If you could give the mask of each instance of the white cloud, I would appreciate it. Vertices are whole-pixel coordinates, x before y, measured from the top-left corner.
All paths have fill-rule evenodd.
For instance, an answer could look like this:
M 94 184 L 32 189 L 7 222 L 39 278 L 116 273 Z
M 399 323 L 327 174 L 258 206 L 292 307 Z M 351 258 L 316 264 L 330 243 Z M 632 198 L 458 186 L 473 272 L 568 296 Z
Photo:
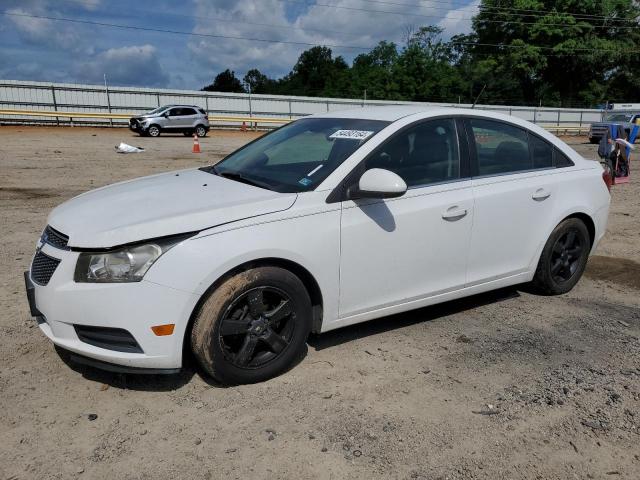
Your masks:
M 6 11 L 9 15 L 8 17 L 14 25 L 21 37 L 28 42 L 38 44 L 43 43 L 52 44 L 59 47 L 67 49 L 77 48 L 79 42 L 79 38 L 76 32 L 71 28 L 67 26 L 61 26 L 50 19 L 32 17 L 23 15 L 44 15 L 40 9 L 32 10 L 26 10 L 22 8 L 13 8 Z
M 106 74 L 110 84 L 121 85 L 166 86 L 169 78 L 159 62 L 156 48 L 148 44 L 140 46 L 128 46 L 109 49 L 95 56 L 93 60 L 77 64 L 74 69 L 75 75 L 79 80 L 91 83 L 102 83 L 104 74 Z
M 372 47 L 382 40 L 394 41 L 399 44 L 403 44 L 406 28 L 440 24 L 447 30 L 444 34 L 447 38 L 465 26 L 470 27 L 470 21 L 452 17 L 471 17 L 480 0 L 475 0 L 466 8 L 451 11 L 460 12 L 451 17 L 447 16 L 447 8 L 453 8 L 453 1 L 437 3 L 423 2 L 421 7 L 383 4 L 374 4 L 360 0 L 332 0 L 330 4 L 349 8 L 331 8 L 310 4 L 301 15 L 292 21 L 288 19 L 285 8 L 294 4 L 278 0 L 247 1 L 232 3 L 225 0 L 195 0 L 195 14 L 198 18 L 193 33 L 269 39 L 307 43 L 315 45 L 340 45 Z M 216 72 L 228 68 L 235 70 L 238 76 L 242 76 L 246 70 L 255 67 L 272 75 L 279 76 L 289 71 L 302 51 L 312 47 L 303 45 L 280 44 L 220 38 L 196 38 L 189 41 L 189 48 L 197 62 Z M 335 56 L 340 55 L 350 59 L 366 50 L 361 50 L 332 47 Z M 290 28 L 271 28 L 264 24 L 283 25 Z M 408 14 L 376 13 L 371 10 L 377 10 Z
M 444 19 L 437 24 L 446 31 L 447 38 L 457 34 L 469 33 L 471 30 L 471 24 L 468 19 L 478 13 L 478 8 L 480 4 L 480 0 L 473 0 L 470 4 L 448 12 Z

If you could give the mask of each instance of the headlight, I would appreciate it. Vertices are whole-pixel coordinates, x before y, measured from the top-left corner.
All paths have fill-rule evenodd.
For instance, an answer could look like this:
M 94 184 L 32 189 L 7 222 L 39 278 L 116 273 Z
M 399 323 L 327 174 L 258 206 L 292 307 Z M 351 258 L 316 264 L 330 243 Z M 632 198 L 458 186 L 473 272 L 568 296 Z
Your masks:
M 80 254 L 76 266 L 74 278 L 75 282 L 92 283 L 139 282 L 161 255 L 193 234 L 184 236 L 167 238 L 149 241 L 150 242 L 130 246 L 107 252 L 84 252 Z

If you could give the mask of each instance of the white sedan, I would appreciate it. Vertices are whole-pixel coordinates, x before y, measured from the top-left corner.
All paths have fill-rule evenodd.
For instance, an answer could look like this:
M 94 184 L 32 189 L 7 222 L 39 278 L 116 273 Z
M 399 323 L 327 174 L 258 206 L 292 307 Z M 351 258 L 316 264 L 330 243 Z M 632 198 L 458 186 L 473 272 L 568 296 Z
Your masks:
M 115 371 L 163 373 L 175 372 L 183 366 L 183 353 L 191 351 L 207 373 L 225 383 L 243 383 L 261 381 L 285 371 L 303 351 L 309 332 L 321 332 L 510 285 L 532 282 L 542 294 L 563 294 L 579 281 L 590 255 L 605 232 L 610 201 L 605 175 L 598 162 L 585 160 L 562 141 L 533 124 L 517 118 L 475 110 L 422 108 L 404 106 L 355 109 L 306 117 L 258 138 L 213 166 L 161 174 L 115 184 L 80 195 L 52 210 L 26 279 L 30 308 L 44 334 L 78 361 Z

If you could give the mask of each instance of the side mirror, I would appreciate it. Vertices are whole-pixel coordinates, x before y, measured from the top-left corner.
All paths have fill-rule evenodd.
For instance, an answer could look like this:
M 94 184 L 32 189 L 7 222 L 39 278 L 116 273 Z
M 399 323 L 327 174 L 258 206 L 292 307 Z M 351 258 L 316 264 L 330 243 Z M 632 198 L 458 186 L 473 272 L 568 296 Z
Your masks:
M 167 118 L 171 115 L 169 115 L 169 111 L 165 111 L 162 115 L 163 117 Z
M 407 190 L 407 186 L 404 180 L 398 175 L 388 170 L 375 168 L 366 171 L 361 177 L 357 186 L 350 187 L 348 193 L 348 198 L 352 199 L 365 198 L 376 198 L 378 199 L 399 197 L 405 194 Z

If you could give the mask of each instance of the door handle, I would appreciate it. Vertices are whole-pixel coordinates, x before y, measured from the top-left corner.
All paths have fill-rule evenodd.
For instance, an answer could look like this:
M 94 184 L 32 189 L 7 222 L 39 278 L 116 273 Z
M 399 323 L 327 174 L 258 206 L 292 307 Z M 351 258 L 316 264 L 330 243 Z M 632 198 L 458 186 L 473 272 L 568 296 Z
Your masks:
M 468 212 L 467 209 L 460 208 L 457 206 L 452 206 L 442 213 L 442 219 L 449 221 L 455 221 L 461 219 L 466 216 Z
M 536 201 L 543 201 L 550 197 L 551 196 L 551 192 L 543 188 L 540 188 L 536 190 L 532 196 L 532 199 Z

